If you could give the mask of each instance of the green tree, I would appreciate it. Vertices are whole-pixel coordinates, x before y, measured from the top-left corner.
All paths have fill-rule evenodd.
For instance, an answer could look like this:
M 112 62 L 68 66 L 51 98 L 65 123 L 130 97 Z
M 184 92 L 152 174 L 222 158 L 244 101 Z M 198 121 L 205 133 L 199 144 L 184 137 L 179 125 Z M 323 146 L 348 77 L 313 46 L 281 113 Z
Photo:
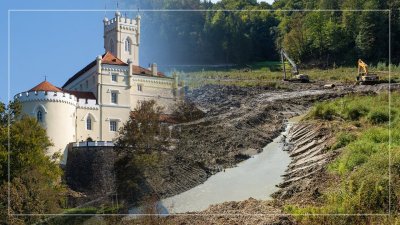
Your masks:
M 130 114 L 129 119 L 119 131 L 119 135 L 116 141 L 115 148 L 117 155 L 117 159 L 115 163 L 116 179 L 118 194 L 122 201 L 130 203 L 135 202 L 153 193 L 152 187 L 147 183 L 146 174 L 149 168 L 154 167 L 160 162 L 161 152 L 166 149 L 167 139 L 167 131 L 160 125 L 160 117 L 162 113 L 162 108 L 156 105 L 154 100 L 148 101 L 141 101 L 135 109 Z
M 46 155 L 46 150 L 51 144 L 47 136 L 45 131 L 34 118 L 20 116 L 21 105 L 15 101 L 6 106 L 2 102 L 0 105 L 0 116 L 1 120 L 0 133 L 0 183 L 0 217 L 3 218 L 3 222 L 16 224 L 33 223 L 38 221 L 41 217 L 7 217 L 7 210 L 12 214 L 31 214 L 56 213 L 60 212 L 62 205 L 64 193 L 64 189 L 61 183 L 61 178 L 62 172 L 57 162 Z M 9 178 L 8 176 L 8 161 L 10 168 Z M 8 187 L 10 187 L 10 196 L 8 196 Z M 8 200 L 10 200 L 10 208 L 8 208 Z M 10 135 L 8 137 L 8 130 Z

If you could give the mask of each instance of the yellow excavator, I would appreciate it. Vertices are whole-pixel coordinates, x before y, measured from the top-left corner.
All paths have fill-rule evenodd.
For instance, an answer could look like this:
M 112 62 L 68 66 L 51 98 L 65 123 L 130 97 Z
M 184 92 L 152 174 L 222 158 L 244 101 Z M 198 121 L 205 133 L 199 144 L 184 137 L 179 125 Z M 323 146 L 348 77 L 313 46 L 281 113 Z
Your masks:
M 309 77 L 308 75 L 304 74 L 299 74 L 299 71 L 297 66 L 295 63 L 282 48 L 281 51 L 281 59 L 283 67 L 283 72 L 284 72 L 283 76 L 283 80 L 285 81 L 294 82 L 299 82 L 306 83 L 310 82 Z M 292 68 L 291 73 L 291 77 L 287 77 L 285 63 L 285 59 L 291 64 Z
M 363 85 L 366 84 L 374 84 L 379 83 L 379 77 L 377 74 L 373 74 L 369 73 L 368 69 L 368 65 L 360 59 L 358 61 L 358 74 L 356 78 L 356 83 L 359 84 Z

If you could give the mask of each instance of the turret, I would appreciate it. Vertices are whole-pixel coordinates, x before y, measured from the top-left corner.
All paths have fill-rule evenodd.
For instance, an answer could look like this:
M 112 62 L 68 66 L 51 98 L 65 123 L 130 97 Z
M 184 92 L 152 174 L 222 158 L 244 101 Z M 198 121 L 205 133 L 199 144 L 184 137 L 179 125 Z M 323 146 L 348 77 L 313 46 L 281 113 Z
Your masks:
M 104 18 L 103 22 L 104 24 L 104 45 L 105 51 L 108 51 L 126 63 L 127 63 L 129 58 L 132 61 L 133 65 L 139 65 L 139 54 L 140 32 L 140 15 L 133 19 L 127 17 L 123 17 L 118 10 L 115 14 L 115 18 L 108 20 L 108 18 Z
M 22 109 L 22 114 L 36 118 L 39 123 L 46 131 L 53 145 L 47 149 L 47 155 L 52 156 L 55 152 L 66 154 L 67 146 L 70 142 L 76 142 L 76 112 L 77 108 L 94 109 L 99 109 L 95 99 L 89 99 L 77 98 L 75 94 L 69 93 L 62 89 L 55 86 L 48 81 L 44 81 L 27 91 L 15 95 L 14 99 L 21 103 Z M 63 160 L 61 163 L 65 163 Z

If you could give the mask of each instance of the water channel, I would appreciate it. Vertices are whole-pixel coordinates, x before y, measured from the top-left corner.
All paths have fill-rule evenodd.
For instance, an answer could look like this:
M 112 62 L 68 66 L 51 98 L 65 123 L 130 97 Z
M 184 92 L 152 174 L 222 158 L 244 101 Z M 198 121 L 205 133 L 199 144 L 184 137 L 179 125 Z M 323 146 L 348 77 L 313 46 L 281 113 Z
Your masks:
M 282 176 L 291 160 L 288 153 L 282 149 L 284 149 L 285 138 L 291 126 L 303 117 L 301 116 L 291 118 L 286 124 L 287 125 L 284 131 L 268 145 L 264 147 L 262 152 L 256 155 L 251 158 L 240 163 L 236 167 L 226 169 L 212 176 L 205 182 L 187 191 L 171 197 L 161 200 L 158 204 L 158 212 L 162 214 L 181 213 L 199 211 L 204 210 L 213 204 L 222 203 L 228 201 L 238 201 L 245 200 L 251 197 L 255 199 L 264 200 L 271 199 L 270 195 L 279 189 L 275 186 L 283 180 Z M 129 210 L 131 214 L 137 214 L 141 211 L 139 208 Z

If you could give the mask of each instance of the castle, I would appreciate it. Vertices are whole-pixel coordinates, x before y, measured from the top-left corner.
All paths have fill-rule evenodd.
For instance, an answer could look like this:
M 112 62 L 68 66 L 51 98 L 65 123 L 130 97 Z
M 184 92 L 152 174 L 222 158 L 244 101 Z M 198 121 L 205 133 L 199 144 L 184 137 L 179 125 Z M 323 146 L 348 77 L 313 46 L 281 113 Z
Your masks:
M 133 19 L 122 17 L 120 12 L 115 12 L 115 18 L 109 20 L 104 17 L 104 42 L 105 54 L 97 56 L 95 60 L 90 63 L 74 75 L 61 87 L 57 87 L 45 80 L 28 91 L 17 94 L 14 98 L 22 104 L 22 113 L 37 118 L 38 122 L 46 129 L 48 136 L 54 145 L 48 151 L 49 156 L 56 152 L 63 153 L 65 161 L 68 146 L 91 145 L 97 146 L 102 145 L 112 145 L 112 141 L 117 137 L 118 129 L 128 120 L 130 111 L 134 109 L 139 101 L 155 99 L 157 104 L 167 109 L 179 99 L 182 88 L 176 77 L 171 78 L 157 71 L 157 64 L 151 64 L 150 68 L 139 67 L 140 24 L 141 20 L 140 15 Z

